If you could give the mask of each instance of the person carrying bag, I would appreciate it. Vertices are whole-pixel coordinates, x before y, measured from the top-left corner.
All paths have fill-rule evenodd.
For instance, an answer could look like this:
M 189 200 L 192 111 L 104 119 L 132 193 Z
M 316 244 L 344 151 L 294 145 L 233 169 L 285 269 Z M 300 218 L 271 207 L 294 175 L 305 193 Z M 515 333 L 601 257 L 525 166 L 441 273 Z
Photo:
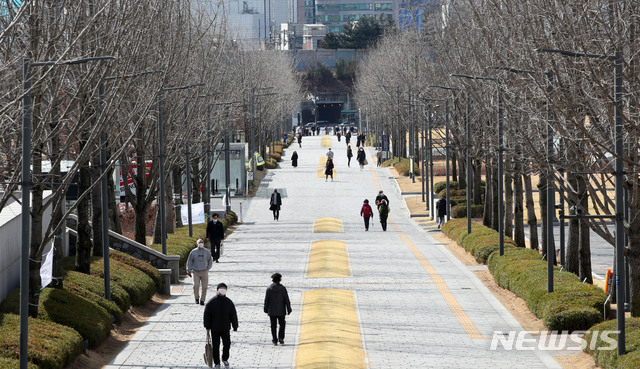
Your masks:
M 209 368 L 213 368 L 213 352 L 212 341 L 211 336 L 209 331 L 207 331 L 207 342 L 205 345 L 205 353 L 203 354 L 205 363 Z

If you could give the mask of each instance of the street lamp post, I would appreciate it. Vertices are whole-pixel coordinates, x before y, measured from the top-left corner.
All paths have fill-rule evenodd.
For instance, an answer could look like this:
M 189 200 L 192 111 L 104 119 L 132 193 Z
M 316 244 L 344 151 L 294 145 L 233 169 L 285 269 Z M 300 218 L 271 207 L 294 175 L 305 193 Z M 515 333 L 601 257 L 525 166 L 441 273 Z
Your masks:
M 608 60 L 613 61 L 614 65 L 614 100 L 615 148 L 615 262 L 616 301 L 617 305 L 616 314 L 618 337 L 617 355 L 619 357 L 625 354 L 625 298 L 626 282 L 624 274 L 625 267 L 624 256 L 624 191 L 623 187 L 624 175 L 624 167 L 622 159 L 623 154 L 622 107 L 622 97 L 623 71 L 622 58 L 619 52 L 616 52 L 612 55 L 584 53 L 553 49 L 534 49 L 538 52 L 557 53 L 565 56 L 574 57 L 584 57 Z
M 103 56 L 61 61 L 32 62 L 29 58 L 23 58 L 23 103 L 22 126 L 22 176 L 21 239 L 22 245 L 20 271 L 20 304 L 19 308 L 20 324 L 19 353 L 19 363 L 20 369 L 26 369 L 28 365 L 28 316 L 30 287 L 29 280 L 30 244 L 31 236 L 30 230 L 31 220 L 30 214 L 31 200 L 31 190 L 33 186 L 31 172 L 31 165 L 32 113 L 32 67 L 81 64 L 91 61 L 115 60 L 113 56 Z

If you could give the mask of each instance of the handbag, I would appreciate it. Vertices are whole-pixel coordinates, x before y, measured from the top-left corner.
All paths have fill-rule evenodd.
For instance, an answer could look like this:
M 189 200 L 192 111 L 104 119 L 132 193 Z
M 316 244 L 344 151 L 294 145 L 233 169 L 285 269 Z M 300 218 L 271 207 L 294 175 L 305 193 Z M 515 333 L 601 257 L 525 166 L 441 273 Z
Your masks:
M 224 252 L 224 245 L 221 241 L 219 249 L 219 256 L 223 256 Z
M 210 368 L 213 368 L 213 352 L 212 341 L 211 336 L 209 331 L 207 331 L 207 342 L 205 346 L 204 360 L 206 365 Z
M 368 165 L 368 163 L 367 159 L 364 159 L 363 165 Z

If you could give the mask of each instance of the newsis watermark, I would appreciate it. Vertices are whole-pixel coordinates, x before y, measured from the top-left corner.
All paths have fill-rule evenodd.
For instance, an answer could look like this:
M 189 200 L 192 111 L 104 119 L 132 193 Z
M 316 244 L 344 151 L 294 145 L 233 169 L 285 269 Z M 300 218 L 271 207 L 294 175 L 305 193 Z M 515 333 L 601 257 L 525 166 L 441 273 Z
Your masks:
M 617 337 L 618 331 L 612 330 L 604 330 L 602 331 L 593 331 L 588 343 L 584 336 L 587 331 L 575 331 L 571 332 L 567 331 L 556 332 L 540 331 L 511 331 L 507 332 L 495 331 L 491 340 L 490 350 L 494 351 L 500 349 L 506 350 L 529 351 L 535 350 L 546 351 L 573 350 L 578 351 L 582 351 L 588 347 L 591 350 L 617 350 Z M 599 347 L 596 347 L 599 338 L 602 341 Z

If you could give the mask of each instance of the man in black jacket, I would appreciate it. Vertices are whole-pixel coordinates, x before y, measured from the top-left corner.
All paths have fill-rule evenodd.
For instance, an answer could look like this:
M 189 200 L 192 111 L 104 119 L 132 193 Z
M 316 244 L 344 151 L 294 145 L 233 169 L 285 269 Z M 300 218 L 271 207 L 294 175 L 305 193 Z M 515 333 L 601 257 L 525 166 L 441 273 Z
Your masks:
M 267 288 L 265 297 L 264 308 L 264 312 L 268 314 L 270 318 L 272 338 L 273 345 L 277 347 L 278 341 L 282 346 L 284 343 L 286 321 L 285 320 L 285 315 L 289 315 L 292 311 L 287 289 L 280 284 L 282 276 L 280 273 L 276 273 L 271 276 L 273 283 Z M 280 327 L 276 336 L 277 323 Z
M 375 202 L 376 206 L 379 206 L 381 202 L 381 200 L 385 199 L 388 206 L 389 204 L 389 200 L 382 190 L 380 190 L 378 195 L 376 197 Z
M 219 350 L 220 344 L 220 339 L 222 339 L 223 347 L 222 362 L 226 368 L 230 365 L 228 364 L 230 345 L 230 329 L 232 325 L 234 331 L 238 330 L 238 321 L 235 306 L 231 300 L 226 297 L 227 287 L 224 283 L 217 284 L 217 295 L 206 304 L 204 314 L 204 326 L 208 332 L 211 332 L 213 344 L 213 358 L 216 368 L 220 368 L 220 354 Z
M 221 221 L 218 220 L 218 214 L 213 212 L 212 219 L 208 223 L 206 229 L 206 240 L 210 241 L 213 260 L 217 263 L 220 256 L 220 247 L 222 239 L 224 239 L 224 228 Z

